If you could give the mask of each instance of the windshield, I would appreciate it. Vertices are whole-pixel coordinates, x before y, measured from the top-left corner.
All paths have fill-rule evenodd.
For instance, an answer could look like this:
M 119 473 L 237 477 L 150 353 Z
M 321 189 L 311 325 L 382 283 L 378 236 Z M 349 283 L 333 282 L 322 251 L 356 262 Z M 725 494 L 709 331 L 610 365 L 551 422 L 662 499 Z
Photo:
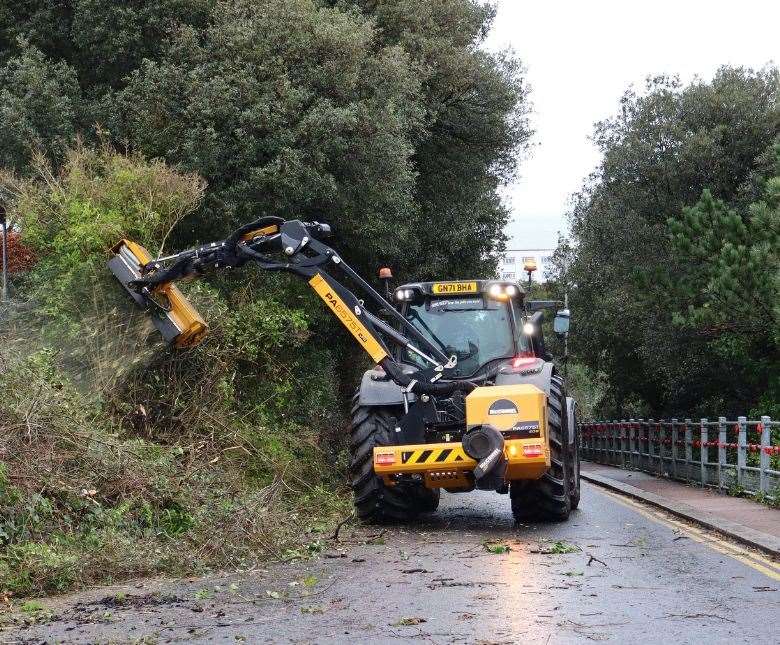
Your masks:
M 409 305 L 405 317 L 425 336 L 448 356 L 455 354 L 458 360 L 458 373 L 464 376 L 471 375 L 488 362 L 500 358 L 512 357 L 516 351 L 509 311 L 506 303 L 487 301 L 481 297 L 473 298 L 431 299 L 423 303 Z M 423 359 L 406 350 L 405 359 L 423 367 L 428 366 Z

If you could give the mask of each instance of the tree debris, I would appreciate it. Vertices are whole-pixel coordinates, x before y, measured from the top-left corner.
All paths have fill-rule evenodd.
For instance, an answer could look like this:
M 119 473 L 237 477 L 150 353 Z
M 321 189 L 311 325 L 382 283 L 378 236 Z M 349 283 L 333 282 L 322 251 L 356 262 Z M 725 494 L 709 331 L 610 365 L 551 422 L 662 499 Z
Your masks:
M 586 566 L 591 566 L 591 565 L 594 561 L 599 563 L 608 568 L 606 563 L 600 559 L 589 553 L 588 552 L 589 559 Z
M 350 522 L 355 517 L 355 513 L 353 509 L 352 513 L 343 520 L 339 522 L 335 529 L 333 534 L 328 538 L 334 541 L 339 541 L 339 533 L 343 526 Z

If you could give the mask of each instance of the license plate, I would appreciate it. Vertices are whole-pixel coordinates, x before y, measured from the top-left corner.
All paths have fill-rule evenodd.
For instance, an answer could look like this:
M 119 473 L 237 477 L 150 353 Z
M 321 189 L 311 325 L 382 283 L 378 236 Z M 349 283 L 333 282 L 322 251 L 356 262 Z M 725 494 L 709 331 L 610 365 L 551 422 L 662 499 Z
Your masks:
M 476 282 L 449 282 L 447 283 L 435 283 L 432 288 L 432 292 L 435 294 L 440 294 L 445 295 L 468 293 L 475 293 L 478 291 Z

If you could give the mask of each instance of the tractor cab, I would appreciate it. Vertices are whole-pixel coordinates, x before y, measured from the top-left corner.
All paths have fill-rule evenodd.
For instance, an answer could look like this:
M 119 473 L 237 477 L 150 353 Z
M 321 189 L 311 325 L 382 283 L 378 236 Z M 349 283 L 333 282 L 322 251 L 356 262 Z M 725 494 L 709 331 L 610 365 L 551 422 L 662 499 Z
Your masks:
M 526 325 L 528 318 L 523 306 L 524 291 L 517 283 L 502 281 L 472 280 L 453 282 L 421 282 L 402 285 L 395 290 L 394 299 L 402 315 L 432 343 L 448 356 L 456 356 L 457 364 L 453 374 L 456 378 L 471 378 L 484 375 L 519 356 L 535 355 L 533 334 L 529 335 Z M 396 357 L 402 362 L 424 368 L 426 359 L 403 347 Z

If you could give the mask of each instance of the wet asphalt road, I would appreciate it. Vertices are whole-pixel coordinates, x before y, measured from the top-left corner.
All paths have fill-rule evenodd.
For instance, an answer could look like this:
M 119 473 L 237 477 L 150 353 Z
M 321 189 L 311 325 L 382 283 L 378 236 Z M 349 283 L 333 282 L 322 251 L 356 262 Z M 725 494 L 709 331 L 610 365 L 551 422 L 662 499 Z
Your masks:
M 780 643 L 780 567 L 761 556 L 642 505 L 584 483 L 582 502 L 567 524 L 513 526 L 508 497 L 485 493 L 443 496 L 441 511 L 411 527 L 343 529 L 340 542 L 331 542 L 320 558 L 304 562 L 271 565 L 265 570 L 178 581 L 148 580 L 44 601 L 55 616 L 51 623 L 0 631 L 0 643 L 76 642 L 81 643 L 247 642 L 252 643 L 541 643 L 545 645 L 598 641 L 612 643 Z M 495 554 L 484 546 L 485 541 L 510 548 Z

